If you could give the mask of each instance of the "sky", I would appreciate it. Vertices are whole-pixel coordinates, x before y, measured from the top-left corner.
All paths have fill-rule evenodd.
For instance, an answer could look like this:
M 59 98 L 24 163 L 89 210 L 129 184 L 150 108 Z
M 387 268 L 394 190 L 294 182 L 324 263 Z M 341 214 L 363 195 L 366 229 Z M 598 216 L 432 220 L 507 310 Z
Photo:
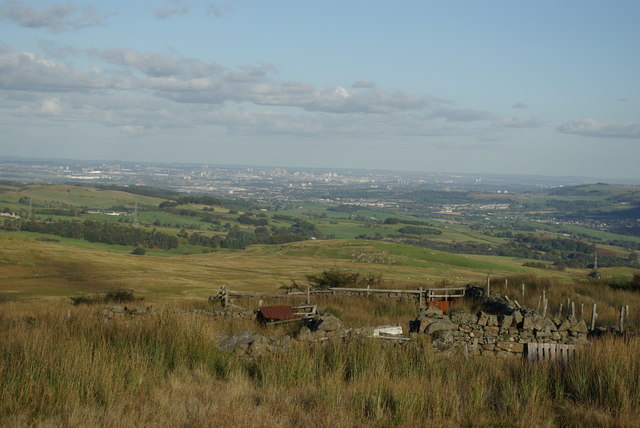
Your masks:
M 355 168 L 439 172 L 587 176 L 640 181 L 640 1 L 551 0 L 505 1 L 253 0 L 207 1 L 183 0 L 89 1 L 75 2 L 0 0 L 0 156 L 332 168 Z

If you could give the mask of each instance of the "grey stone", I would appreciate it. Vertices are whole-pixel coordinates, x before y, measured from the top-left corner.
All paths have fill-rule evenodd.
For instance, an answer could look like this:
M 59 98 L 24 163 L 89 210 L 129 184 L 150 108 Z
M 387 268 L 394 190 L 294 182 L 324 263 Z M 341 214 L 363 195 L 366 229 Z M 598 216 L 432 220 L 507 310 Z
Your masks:
M 457 312 L 451 315 L 451 321 L 460 324 L 470 325 L 473 324 L 477 324 L 478 320 L 478 316 L 464 312 Z
M 478 319 L 477 324 L 481 326 L 486 326 L 489 319 L 489 314 L 486 313 L 481 311 L 478 316 Z
M 455 341 L 452 332 L 447 330 L 439 330 L 434 332 L 432 336 L 432 346 L 437 349 L 441 351 L 445 351 L 449 349 L 454 345 Z
M 244 345 L 249 345 L 255 341 L 256 335 L 248 329 L 240 332 L 223 340 L 217 344 L 217 348 L 222 351 L 233 351 Z
M 571 326 L 569 330 L 573 332 L 581 333 L 585 333 L 584 334 L 588 333 L 588 329 L 585 321 L 583 320 L 582 320 Z
M 443 330 L 451 331 L 455 325 L 456 324 L 454 324 L 447 320 L 443 320 L 431 324 L 427 326 L 424 332 L 428 334 L 432 334 L 435 332 Z
M 500 324 L 501 331 L 502 330 L 508 330 L 511 326 L 513 322 L 513 316 L 509 315 L 504 315 Z
M 342 324 L 340 320 L 336 317 L 332 315 L 326 315 L 320 318 L 320 323 L 317 328 L 319 330 L 328 332 L 329 331 L 334 331 L 338 330 L 342 328 Z
M 521 311 L 514 311 L 512 315 L 516 325 L 519 325 L 523 320 L 524 319 L 522 314 Z
M 489 315 L 486 325 L 489 326 L 498 326 L 498 317 L 495 315 Z
M 428 317 L 435 318 L 442 318 L 444 314 L 443 313 L 441 309 L 436 306 L 429 306 L 426 311 L 423 311 L 423 314 Z

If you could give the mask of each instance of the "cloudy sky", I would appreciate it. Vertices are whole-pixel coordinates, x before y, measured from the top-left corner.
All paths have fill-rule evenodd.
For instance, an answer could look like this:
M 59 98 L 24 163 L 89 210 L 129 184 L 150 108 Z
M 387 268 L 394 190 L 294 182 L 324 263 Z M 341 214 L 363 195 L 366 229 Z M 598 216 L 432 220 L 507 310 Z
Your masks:
M 0 155 L 9 156 L 322 167 L 480 173 L 493 172 L 640 179 L 640 1 L 598 1 L 582 0 L 491 1 L 261 0 L 198 1 L 192 0 L 79 1 L 75 2 L 0 0 Z

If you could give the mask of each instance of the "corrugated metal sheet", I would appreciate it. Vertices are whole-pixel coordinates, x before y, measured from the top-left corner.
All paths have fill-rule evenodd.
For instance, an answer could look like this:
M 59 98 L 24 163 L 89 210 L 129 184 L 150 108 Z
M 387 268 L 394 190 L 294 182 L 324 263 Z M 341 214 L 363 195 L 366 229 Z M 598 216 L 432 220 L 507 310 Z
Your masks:
M 259 311 L 262 317 L 266 320 L 288 320 L 295 319 L 296 317 L 292 310 L 292 306 L 281 305 L 276 306 L 268 306 L 262 307 Z

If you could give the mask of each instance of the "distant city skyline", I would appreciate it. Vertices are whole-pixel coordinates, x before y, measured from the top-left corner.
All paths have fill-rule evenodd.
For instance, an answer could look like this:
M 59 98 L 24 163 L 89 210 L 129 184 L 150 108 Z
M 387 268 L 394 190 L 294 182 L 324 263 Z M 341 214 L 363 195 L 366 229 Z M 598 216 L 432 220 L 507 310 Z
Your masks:
M 0 156 L 153 162 L 172 162 L 320 168 L 346 168 L 479 174 L 486 173 L 589 177 L 640 181 L 640 58 L 638 54 L 640 2 L 554 1 L 519 2 L 427 1 L 385 2 L 381 1 L 265 2 L 247 0 L 204 2 L 181 0 L 78 2 L 0 0 Z

